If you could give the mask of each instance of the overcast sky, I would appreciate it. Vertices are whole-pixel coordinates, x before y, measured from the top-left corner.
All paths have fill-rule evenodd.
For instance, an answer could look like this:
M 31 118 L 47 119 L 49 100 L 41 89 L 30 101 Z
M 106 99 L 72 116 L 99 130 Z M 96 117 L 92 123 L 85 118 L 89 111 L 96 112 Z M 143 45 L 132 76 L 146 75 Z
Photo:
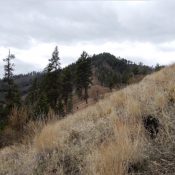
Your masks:
M 109 52 L 112 54 L 129 59 L 135 62 L 142 62 L 149 65 L 155 65 L 156 63 L 165 64 L 170 64 L 175 62 L 175 0 L 144 0 L 131 1 L 121 0 L 119 1 L 115 0 L 111 1 L 79 0 L 70 1 L 66 0 L 62 1 L 58 0 L 0 0 L 0 69 L 1 67 L 0 75 L 3 74 L 3 63 L 2 59 L 8 55 L 8 48 L 16 57 L 15 63 L 16 65 L 16 74 L 21 73 L 26 73 L 35 70 L 42 70 L 47 64 L 56 45 L 58 45 L 62 67 L 77 60 L 83 50 L 87 51 L 91 55 L 103 52 Z

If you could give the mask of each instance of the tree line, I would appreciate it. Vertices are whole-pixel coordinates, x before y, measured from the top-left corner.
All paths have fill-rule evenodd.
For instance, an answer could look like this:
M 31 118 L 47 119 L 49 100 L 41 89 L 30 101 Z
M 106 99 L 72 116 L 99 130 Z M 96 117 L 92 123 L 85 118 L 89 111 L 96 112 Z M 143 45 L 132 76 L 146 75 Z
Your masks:
M 3 85 L 0 89 L 1 89 L 1 94 L 3 94 L 3 99 L 0 103 L 0 111 L 1 123 L 7 121 L 9 115 L 13 107 L 19 108 L 24 105 L 32 111 L 32 115 L 33 119 L 38 119 L 46 116 L 50 108 L 60 117 L 64 117 L 68 113 L 72 112 L 73 108 L 73 104 L 72 100 L 73 96 L 73 93 L 76 93 L 81 100 L 85 100 L 88 104 L 88 89 L 92 81 L 91 76 L 92 78 L 92 73 L 91 58 L 85 51 L 81 54 L 75 65 L 77 66 L 68 66 L 65 68 L 61 68 L 59 53 L 57 45 L 53 52 L 51 57 L 48 61 L 48 65 L 47 65 L 42 73 L 42 76 L 39 78 L 36 77 L 33 81 L 29 91 L 27 95 L 23 101 L 20 97 L 20 94 L 17 86 L 14 81 L 14 74 L 13 76 L 14 68 L 14 63 L 12 63 L 15 57 L 10 51 L 8 57 L 4 59 L 5 64 L 4 69 Z

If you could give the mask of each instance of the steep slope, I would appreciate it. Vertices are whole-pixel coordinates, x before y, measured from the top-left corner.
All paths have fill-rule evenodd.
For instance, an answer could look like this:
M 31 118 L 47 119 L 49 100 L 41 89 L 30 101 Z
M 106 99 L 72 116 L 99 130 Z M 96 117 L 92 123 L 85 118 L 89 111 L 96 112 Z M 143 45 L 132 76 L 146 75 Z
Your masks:
M 173 174 L 175 171 L 175 150 L 174 150 L 175 136 L 175 64 L 144 78 L 140 83 L 133 85 L 113 93 L 108 97 L 94 105 L 69 116 L 63 120 L 57 121 L 53 120 L 44 125 L 41 130 L 37 128 L 42 125 L 36 123 L 29 126 L 35 129 L 34 139 L 27 144 L 10 146 L 0 150 L 0 174 L 62 174 L 72 175 L 77 174 L 98 175 L 121 175 L 130 173 L 133 174 Z M 149 119 L 156 121 L 149 124 Z

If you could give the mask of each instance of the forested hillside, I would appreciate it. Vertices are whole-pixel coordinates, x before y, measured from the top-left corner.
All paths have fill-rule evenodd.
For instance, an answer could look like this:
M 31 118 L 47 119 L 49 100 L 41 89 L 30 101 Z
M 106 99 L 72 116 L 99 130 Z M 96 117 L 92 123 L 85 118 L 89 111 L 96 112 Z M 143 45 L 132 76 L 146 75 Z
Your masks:
M 145 75 L 150 73 L 155 70 L 153 69 L 155 68 L 151 67 L 141 64 L 143 63 L 137 64 L 130 61 L 119 57 L 114 57 L 116 56 L 109 54 L 111 53 L 100 53 L 102 54 L 94 55 L 91 57 L 92 61 L 92 66 L 94 69 L 94 75 L 93 73 L 94 79 L 98 80 L 99 81 L 94 83 L 100 83 L 102 86 L 109 87 L 117 85 L 121 85 L 123 83 L 128 83 L 129 79 L 134 76 L 139 75 Z M 14 75 L 14 80 L 17 85 L 18 85 L 20 92 L 21 96 L 26 96 L 28 93 L 33 81 L 35 78 L 40 79 L 42 78 L 43 72 L 34 72 L 36 71 L 26 74 Z M 63 70 L 70 69 L 73 83 L 75 84 L 76 72 L 76 68 L 77 64 L 76 62 L 69 65 L 67 67 L 63 68 Z M 0 81 L 0 86 L 2 83 L 2 78 Z

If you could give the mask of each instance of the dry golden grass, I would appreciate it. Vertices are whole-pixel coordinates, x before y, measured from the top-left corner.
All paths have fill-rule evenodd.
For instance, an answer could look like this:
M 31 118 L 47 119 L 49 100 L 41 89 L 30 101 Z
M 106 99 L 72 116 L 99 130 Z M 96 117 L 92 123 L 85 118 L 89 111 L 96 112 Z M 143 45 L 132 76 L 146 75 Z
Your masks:
M 175 139 L 175 64 L 146 77 L 138 84 L 131 85 L 119 91 L 115 92 L 101 100 L 96 104 L 67 117 L 62 120 L 56 121 L 55 116 L 51 111 L 50 116 L 51 122 L 30 123 L 28 132 L 31 130 L 30 142 L 20 145 L 11 146 L 0 150 L 0 174 L 39 174 L 80 175 L 112 175 L 139 174 L 152 174 L 156 175 L 167 174 L 174 174 L 175 170 L 175 148 L 174 150 Z M 156 139 L 151 140 L 143 125 L 143 118 L 149 115 L 151 115 L 159 119 L 160 125 L 159 133 Z
M 17 107 L 14 107 L 12 110 L 12 111 L 9 118 L 9 125 L 13 128 L 18 129 L 16 130 L 21 130 L 22 128 L 26 123 L 28 119 L 28 113 L 26 108 L 25 107 L 21 107 L 19 110 Z
M 94 151 L 89 155 L 87 161 L 88 159 L 88 173 L 86 174 L 92 174 L 97 175 L 95 174 L 106 175 L 114 175 L 118 174 L 121 175 L 126 174 L 128 169 L 128 163 L 133 162 L 131 163 L 137 162 L 143 159 L 144 157 L 144 153 L 143 155 L 145 142 L 141 136 L 141 126 L 138 124 L 133 125 L 133 122 L 132 124 L 127 122 L 120 119 L 116 119 L 116 121 L 114 121 L 114 135 L 112 139 L 112 140 L 103 143 Z

